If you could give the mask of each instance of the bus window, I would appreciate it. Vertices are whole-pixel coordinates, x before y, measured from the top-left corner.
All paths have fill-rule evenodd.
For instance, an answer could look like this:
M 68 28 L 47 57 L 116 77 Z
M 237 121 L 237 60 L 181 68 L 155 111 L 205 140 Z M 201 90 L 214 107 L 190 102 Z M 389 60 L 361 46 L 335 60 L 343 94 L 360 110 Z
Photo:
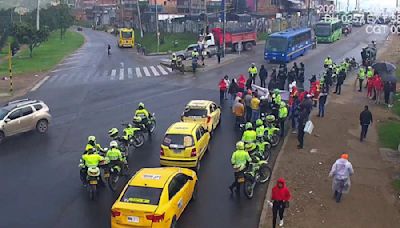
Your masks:
M 267 52 L 286 52 L 288 47 L 288 43 L 287 39 L 279 37 L 271 37 L 267 40 L 267 44 L 266 46 Z
M 316 25 L 315 34 L 318 36 L 327 36 L 331 35 L 332 30 L 331 25 L 326 23 L 327 24 L 323 23 L 325 24 L 318 24 Z

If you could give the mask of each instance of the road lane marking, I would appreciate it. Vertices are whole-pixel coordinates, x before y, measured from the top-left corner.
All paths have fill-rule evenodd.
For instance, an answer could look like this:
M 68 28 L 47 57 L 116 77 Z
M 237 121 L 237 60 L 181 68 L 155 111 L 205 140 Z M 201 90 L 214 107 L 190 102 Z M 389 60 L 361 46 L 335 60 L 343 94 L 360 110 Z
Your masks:
M 122 68 L 120 69 L 119 80 L 124 80 L 124 68 Z
M 149 71 L 147 67 L 143 67 L 144 72 L 147 77 L 151 76 Z
M 172 68 L 167 67 L 167 70 L 170 72 L 172 72 Z
M 116 74 L 116 69 L 113 69 L 111 73 L 111 80 L 115 80 Z
M 157 66 L 160 71 L 163 75 L 167 75 L 169 73 L 167 72 L 166 72 L 164 68 L 160 65 Z
M 154 66 L 150 66 L 151 71 L 152 71 L 155 76 L 160 76 L 160 75 Z
M 81 66 L 74 66 L 76 67 L 72 67 L 57 69 L 52 71 L 50 71 L 54 73 L 55 72 L 63 71 L 68 70 L 79 68 L 81 68 Z
M 63 63 L 58 64 L 58 65 L 63 66 L 64 65 L 75 64 L 79 62 L 78 60 L 73 60 L 69 62 L 68 61 Z
M 40 87 L 48 80 L 50 76 L 47 76 L 45 77 L 30 90 L 31 92 L 35 91 Z
M 127 70 L 128 74 L 128 79 L 132 79 L 133 77 L 133 75 L 132 68 L 128 68 Z
M 135 72 L 136 70 L 136 74 L 138 78 L 142 77 L 142 75 L 139 67 L 136 67 Z

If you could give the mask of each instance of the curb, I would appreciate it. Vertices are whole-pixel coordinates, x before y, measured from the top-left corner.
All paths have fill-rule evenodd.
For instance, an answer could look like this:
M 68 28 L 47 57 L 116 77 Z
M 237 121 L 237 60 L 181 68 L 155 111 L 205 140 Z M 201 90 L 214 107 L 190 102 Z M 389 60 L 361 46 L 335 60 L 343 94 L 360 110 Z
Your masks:
M 157 52 L 155 53 L 148 53 L 143 56 L 161 56 L 170 54 L 170 52 Z
M 267 201 L 269 201 L 271 194 L 272 189 L 274 185 L 272 183 L 271 185 L 271 180 L 274 180 L 276 175 L 276 172 L 275 172 L 279 166 L 281 157 L 285 152 L 285 148 L 289 137 L 290 131 L 289 131 L 287 136 L 285 138 L 280 151 L 279 152 L 274 164 L 273 171 L 272 169 L 272 174 L 269 181 L 268 186 L 267 192 L 264 199 L 262 211 L 260 217 L 259 224 L 258 228 L 262 228 L 266 227 L 267 221 L 266 223 L 266 219 L 270 209 L 267 203 Z

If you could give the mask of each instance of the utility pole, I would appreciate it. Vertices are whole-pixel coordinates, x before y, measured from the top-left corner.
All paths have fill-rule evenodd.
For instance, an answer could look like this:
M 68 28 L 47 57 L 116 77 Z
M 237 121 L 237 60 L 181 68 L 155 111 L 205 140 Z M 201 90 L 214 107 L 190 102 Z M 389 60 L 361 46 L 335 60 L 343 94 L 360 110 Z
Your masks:
M 141 17 L 139 4 L 139 0 L 137 0 L 137 7 L 138 15 L 139 25 L 141 38 L 143 38 L 143 30 L 141 21 Z
M 13 78 L 12 73 L 12 58 L 11 43 L 9 43 L 8 57 L 9 69 L 9 75 L 10 83 L 9 92 L 11 96 L 13 93 L 13 81 L 12 76 Z
M 226 25 L 226 0 L 222 0 L 223 2 L 223 16 L 224 14 L 223 19 L 223 57 L 225 57 L 226 51 L 225 52 L 226 46 L 225 41 L 226 31 L 226 27 L 225 29 Z
M 349 10 L 349 1 L 351 0 L 347 0 L 347 4 L 346 11 L 347 13 Z
M 310 14 L 310 10 L 311 0 L 308 0 L 307 5 L 307 24 L 310 28 L 311 27 Z
M 38 32 L 40 28 L 39 24 L 41 22 L 39 21 L 40 19 L 40 0 L 37 0 L 37 8 L 36 23 L 36 28 Z
M 158 10 L 157 3 L 156 1 L 158 0 L 154 0 L 156 9 L 155 10 L 155 18 L 156 22 L 157 42 L 157 52 L 159 52 L 159 48 L 160 42 L 159 38 L 160 36 L 158 22 Z
M 204 34 L 207 35 L 206 33 L 208 22 L 207 7 L 207 0 L 204 0 L 204 12 L 205 18 L 203 19 L 205 19 Z M 205 35 L 204 37 L 204 42 L 205 40 Z

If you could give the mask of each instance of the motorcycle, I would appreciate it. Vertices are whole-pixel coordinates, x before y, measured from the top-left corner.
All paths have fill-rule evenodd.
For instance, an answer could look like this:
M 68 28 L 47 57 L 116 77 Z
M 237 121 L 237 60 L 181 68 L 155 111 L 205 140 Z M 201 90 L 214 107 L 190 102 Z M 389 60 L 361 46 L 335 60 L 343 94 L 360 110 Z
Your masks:
M 349 62 L 350 64 L 350 69 L 354 70 L 352 69 L 358 69 L 359 67 L 359 65 L 356 61 L 354 57 L 352 57 Z
M 145 137 L 143 133 L 143 128 L 145 128 L 144 124 L 140 124 L 144 126 L 137 126 L 139 125 L 133 126 L 130 124 L 126 123 L 122 123 L 123 126 L 125 126 L 123 133 L 124 135 L 122 136 L 123 140 L 128 149 L 131 146 L 137 148 L 143 146 L 143 145 L 145 141 Z
M 100 177 L 100 168 L 98 167 L 88 167 L 87 171 L 87 175 L 86 179 L 88 184 L 87 185 L 87 189 L 89 194 L 89 198 L 92 200 L 95 200 L 97 196 L 98 192 L 98 189 L 100 185 L 101 180 Z
M 133 120 L 133 126 L 137 128 L 140 128 L 141 131 L 146 131 L 150 133 L 150 134 L 153 133 L 156 127 L 156 122 L 155 113 L 152 113 L 152 114 L 148 121 L 145 123 L 142 121 L 138 122 Z M 147 118 L 143 116 L 142 116 L 138 116 L 142 119 Z
M 255 155 L 261 159 L 262 160 L 269 161 L 269 160 L 271 153 L 271 148 L 272 148 L 270 143 L 262 138 L 258 137 L 256 142 L 257 150 L 257 151 Z
M 257 183 L 261 183 L 262 184 L 267 182 L 270 178 L 272 172 L 268 165 L 268 161 L 262 160 L 255 156 L 252 156 L 252 160 L 249 164 L 249 165 L 247 169 L 244 173 L 244 193 L 248 199 L 252 198 L 254 194 L 254 189 Z
M 276 147 L 279 143 L 281 139 L 280 133 L 280 129 L 274 126 L 270 126 L 272 127 L 266 127 L 265 130 L 265 136 L 267 140 L 270 144 L 272 147 Z
M 127 173 L 128 169 L 128 164 L 126 163 L 124 163 L 123 167 L 121 167 L 119 166 L 121 165 L 111 161 L 109 161 L 108 160 L 107 165 L 105 165 L 103 169 L 104 171 L 103 176 L 111 191 L 115 192 L 116 191 L 117 183 L 120 177 Z

